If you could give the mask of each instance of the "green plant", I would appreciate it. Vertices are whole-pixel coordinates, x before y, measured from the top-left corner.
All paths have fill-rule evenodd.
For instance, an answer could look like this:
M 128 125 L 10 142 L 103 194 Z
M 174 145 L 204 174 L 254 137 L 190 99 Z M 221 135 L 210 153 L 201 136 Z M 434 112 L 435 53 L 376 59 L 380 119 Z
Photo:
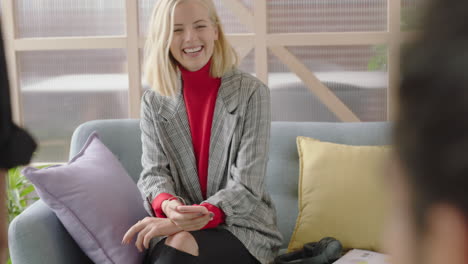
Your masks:
M 31 182 L 21 173 L 22 167 L 17 167 L 9 170 L 7 176 L 7 197 L 8 217 L 9 223 L 17 216 L 23 212 L 31 202 L 38 200 L 39 198 L 35 196 L 31 197 L 32 193 L 35 189 Z M 44 165 L 42 166 L 37 166 L 37 168 L 45 168 L 51 165 Z M 7 260 L 7 264 L 11 264 L 11 259 Z
M 375 53 L 376 54 L 372 57 L 371 57 L 368 63 L 368 70 L 371 71 L 386 71 L 388 62 L 387 57 L 387 45 L 382 44 L 380 45 L 376 45 L 372 47 L 372 48 Z
M 28 196 L 34 191 L 34 186 L 27 180 L 25 176 L 21 173 L 22 167 L 17 167 L 9 170 L 7 180 L 8 213 L 9 223 L 17 216 L 24 211 L 31 201 L 34 201 L 38 199 L 37 197 L 32 197 Z
M 420 8 L 417 8 L 421 5 L 421 1 L 413 0 L 413 5 L 403 6 L 401 10 L 400 16 L 401 20 L 401 31 L 404 32 L 412 31 L 416 31 L 421 29 L 421 13 L 419 12 Z M 368 62 L 368 71 L 388 71 L 388 61 L 387 46 L 383 44 L 371 46 L 375 54 L 375 55 L 370 58 Z

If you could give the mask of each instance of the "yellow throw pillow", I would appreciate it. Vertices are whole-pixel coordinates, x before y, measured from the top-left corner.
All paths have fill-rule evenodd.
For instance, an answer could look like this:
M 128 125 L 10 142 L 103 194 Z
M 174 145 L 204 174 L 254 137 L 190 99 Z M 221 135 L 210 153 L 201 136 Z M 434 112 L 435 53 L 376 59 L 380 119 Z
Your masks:
M 324 237 L 330 236 L 340 240 L 345 248 L 356 248 L 377 251 L 381 249 L 380 242 L 383 229 L 384 214 L 383 171 L 383 165 L 390 151 L 390 146 L 354 146 L 323 142 L 310 138 L 298 137 L 297 142 L 300 161 L 299 196 L 299 213 L 295 229 L 288 248 L 290 251 L 302 248 L 303 244 L 319 240 Z

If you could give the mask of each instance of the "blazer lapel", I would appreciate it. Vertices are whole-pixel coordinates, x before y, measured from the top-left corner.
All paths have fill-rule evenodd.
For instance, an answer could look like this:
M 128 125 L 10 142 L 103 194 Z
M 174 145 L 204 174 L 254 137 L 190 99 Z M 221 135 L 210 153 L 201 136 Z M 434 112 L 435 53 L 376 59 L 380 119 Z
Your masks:
M 165 136 L 168 140 L 170 150 L 176 158 L 174 161 L 176 163 L 176 167 L 180 169 L 180 180 L 187 191 L 190 197 L 193 202 L 198 202 L 203 200 L 201 189 L 199 182 L 196 162 L 188 119 L 185 104 L 183 99 L 181 79 L 179 78 L 178 90 L 176 95 L 173 97 L 163 97 L 158 116 L 163 118 L 160 122 L 163 126 L 165 131 Z
M 177 167 L 181 169 L 180 180 L 188 191 L 189 195 L 193 202 L 198 202 L 203 201 L 203 197 L 198 177 L 198 173 L 186 108 L 183 97 L 181 80 L 179 76 L 179 81 L 177 94 L 173 97 L 162 97 L 161 104 L 158 114 L 159 122 L 164 129 L 164 137 L 168 139 L 170 150 L 173 155 L 177 157 L 174 161 Z M 239 84 L 241 77 L 235 74 L 235 70 L 225 74 L 222 79 L 215 105 L 210 140 L 209 160 L 208 169 L 208 176 L 207 197 L 211 196 L 219 190 L 219 186 L 223 180 L 223 174 L 226 167 L 228 152 L 233 133 L 236 127 L 238 119 L 238 115 L 234 113 L 239 103 Z
M 210 141 L 208 175 L 207 198 L 214 194 L 219 190 L 219 186 L 223 180 L 224 172 L 227 162 L 228 152 L 232 137 L 236 127 L 238 119 L 238 115 L 234 111 L 237 107 L 239 103 L 239 88 L 240 76 L 233 74 L 236 72 L 232 71 L 223 76 L 216 102 L 211 132 Z

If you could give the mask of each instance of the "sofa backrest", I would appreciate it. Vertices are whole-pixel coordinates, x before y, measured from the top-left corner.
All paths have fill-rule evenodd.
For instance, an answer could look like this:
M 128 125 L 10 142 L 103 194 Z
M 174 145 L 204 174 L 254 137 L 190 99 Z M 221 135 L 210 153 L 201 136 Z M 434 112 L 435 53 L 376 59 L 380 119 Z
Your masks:
M 278 219 L 278 225 L 284 237 L 283 247 L 287 246 L 294 228 L 298 212 L 298 187 L 299 163 L 296 142 L 296 136 L 312 137 L 324 141 L 353 145 L 379 145 L 390 144 L 390 125 L 386 123 L 330 123 L 308 122 L 272 122 L 269 162 L 267 169 L 266 186 L 276 206 Z M 98 120 L 87 122 L 79 126 L 73 134 L 70 151 L 70 158 L 78 153 L 91 133 L 97 131 L 103 143 L 115 154 L 129 174 L 136 182 L 142 169 L 141 160 L 142 151 L 139 124 L 139 119 L 120 119 L 118 120 Z
M 296 138 L 299 136 L 311 137 L 323 141 L 331 142 L 350 145 L 383 145 L 390 144 L 390 127 L 389 123 L 380 122 L 374 123 L 331 123 L 309 122 L 273 122 L 272 125 L 270 151 L 267 173 L 266 184 L 277 210 L 278 225 L 284 237 L 283 244 L 283 248 L 287 247 L 296 223 L 298 212 L 298 189 L 299 167 L 299 159 L 296 142 Z
M 136 182 L 142 169 L 141 160 L 142 151 L 141 140 L 141 134 L 139 126 L 139 120 L 135 119 L 110 119 L 108 120 L 95 120 L 84 123 L 77 127 L 72 135 L 69 158 L 74 157 L 82 148 L 90 134 L 95 131 L 98 133 L 100 139 L 114 154 L 119 160 L 128 173 L 134 180 Z

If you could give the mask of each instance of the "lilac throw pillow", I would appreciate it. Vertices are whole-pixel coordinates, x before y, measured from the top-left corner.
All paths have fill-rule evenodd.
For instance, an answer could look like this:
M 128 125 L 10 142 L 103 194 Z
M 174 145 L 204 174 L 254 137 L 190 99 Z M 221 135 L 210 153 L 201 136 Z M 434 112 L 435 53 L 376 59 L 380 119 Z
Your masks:
M 142 263 L 144 255 L 138 251 L 134 245 L 121 245 L 121 241 L 125 233 L 133 224 L 147 216 L 140 193 L 136 185 L 117 159 L 109 149 L 100 141 L 95 131 L 88 139 L 81 151 L 68 164 L 49 167 L 44 169 L 37 169 L 28 167 L 23 170 L 24 175 L 34 184 L 41 199 L 51 208 L 80 247 L 95 263 L 104 264 L 124 264 Z

